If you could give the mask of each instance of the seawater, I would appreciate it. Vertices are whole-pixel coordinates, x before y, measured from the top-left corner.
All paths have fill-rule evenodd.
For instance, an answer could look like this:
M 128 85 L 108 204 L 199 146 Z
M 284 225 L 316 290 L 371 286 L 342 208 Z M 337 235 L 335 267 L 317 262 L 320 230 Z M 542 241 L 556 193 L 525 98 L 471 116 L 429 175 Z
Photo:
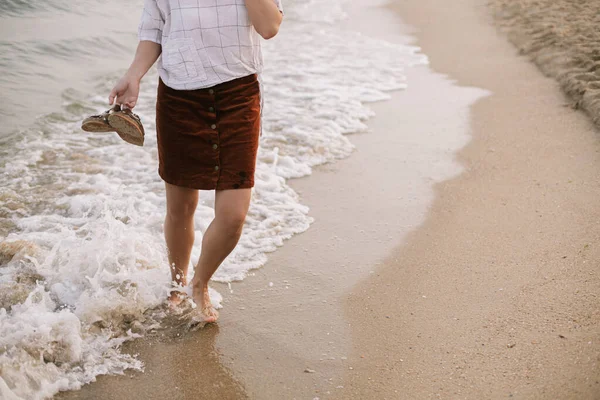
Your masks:
M 114 134 L 87 134 L 79 129 L 84 116 L 107 109 L 106 96 L 131 59 L 136 45 L 136 28 L 143 1 L 67 2 L 56 0 L 37 2 L 10 0 L 0 3 L 0 88 L 6 96 L 0 110 L 3 123 L 0 129 L 0 397 L 8 399 L 42 399 L 62 390 L 75 390 L 102 374 L 120 373 L 126 369 L 143 369 L 143 364 L 133 356 L 120 352 L 121 344 L 160 327 L 166 314 L 161 306 L 169 289 L 169 274 L 162 231 L 165 207 L 164 186 L 157 174 L 154 110 L 157 77 L 154 69 L 144 78 L 136 112 L 140 115 L 147 131 L 145 147 L 127 145 Z M 312 167 L 351 155 L 353 146 L 345 135 L 368 130 L 365 122 L 374 114 L 364 103 L 388 99 L 387 92 L 405 88 L 404 67 L 427 62 L 415 47 L 394 44 L 339 29 L 337 22 L 345 17 L 341 0 L 286 1 L 286 18 L 278 37 L 264 43 L 265 69 L 263 76 L 265 103 L 263 126 L 252 204 L 239 246 L 215 274 L 214 281 L 232 282 L 244 279 L 250 271 L 265 264 L 268 255 L 295 234 L 308 229 L 312 221 L 308 209 L 287 183 L 288 179 L 310 175 Z M 213 217 L 213 194 L 203 191 L 195 219 L 196 233 L 193 261 L 199 256 L 201 237 Z M 220 305 L 221 294 L 211 291 L 212 298 Z

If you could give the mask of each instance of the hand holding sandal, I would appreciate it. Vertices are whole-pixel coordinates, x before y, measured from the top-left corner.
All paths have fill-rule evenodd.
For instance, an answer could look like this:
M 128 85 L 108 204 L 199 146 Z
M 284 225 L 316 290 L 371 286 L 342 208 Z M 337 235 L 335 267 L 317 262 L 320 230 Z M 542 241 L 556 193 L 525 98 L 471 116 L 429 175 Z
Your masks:
M 88 117 L 84 119 L 81 126 L 84 131 L 91 132 L 116 132 L 125 141 L 135 145 L 142 146 L 144 142 L 144 138 L 145 132 L 140 118 L 129 109 L 123 109 L 118 104 L 101 114 Z

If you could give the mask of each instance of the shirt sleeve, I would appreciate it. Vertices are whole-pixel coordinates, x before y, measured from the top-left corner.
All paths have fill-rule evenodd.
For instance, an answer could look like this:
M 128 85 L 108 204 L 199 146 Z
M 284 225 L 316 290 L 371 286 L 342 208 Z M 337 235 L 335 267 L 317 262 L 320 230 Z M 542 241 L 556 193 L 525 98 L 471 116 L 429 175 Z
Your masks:
M 281 13 L 283 13 L 283 9 L 281 0 L 273 0 L 277 6 Z
M 163 27 L 165 22 L 157 4 L 157 0 L 145 0 L 142 16 L 138 28 L 138 37 L 140 41 L 150 41 L 161 44 Z

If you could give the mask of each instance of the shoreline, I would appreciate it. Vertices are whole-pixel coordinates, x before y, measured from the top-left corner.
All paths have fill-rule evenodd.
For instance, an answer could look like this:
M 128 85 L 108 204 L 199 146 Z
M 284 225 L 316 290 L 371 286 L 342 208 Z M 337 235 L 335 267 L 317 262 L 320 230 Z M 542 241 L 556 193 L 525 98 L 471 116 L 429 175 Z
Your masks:
M 295 236 L 270 256 L 268 263 L 245 280 L 232 285 L 233 292 L 224 284 L 212 284 L 224 297 L 224 308 L 218 325 L 190 334 L 174 329 L 125 345 L 127 353 L 139 354 L 146 365 L 145 373 L 126 372 L 124 377 L 100 376 L 97 382 L 83 387 L 80 391 L 61 393 L 57 399 L 127 398 L 133 391 L 141 397 L 210 398 L 325 398 L 340 389 L 342 376 L 348 367 L 351 331 L 343 312 L 342 295 L 355 284 L 369 275 L 393 248 L 403 241 L 405 235 L 423 222 L 432 199 L 431 183 L 460 173 L 460 167 L 454 161 L 454 151 L 469 141 L 464 125 L 468 105 L 485 93 L 476 89 L 457 88 L 444 76 L 432 73 L 427 66 L 412 67 L 408 90 L 392 92 L 390 100 L 370 104 L 378 116 L 368 121 L 371 132 L 351 134 L 349 138 L 357 149 L 350 157 L 315 168 L 311 176 L 290 180 L 290 185 L 302 196 L 302 203 L 308 205 L 315 220 L 308 231 Z M 343 29 L 364 28 L 367 33 L 373 33 L 373 21 L 385 17 L 385 10 L 366 1 L 352 3 L 351 18 L 343 24 Z M 407 38 L 399 36 L 394 17 L 377 26 L 381 33 L 399 44 Z M 436 104 L 441 119 L 432 129 L 428 107 Z M 203 359 L 201 371 L 194 368 L 198 359 Z M 442 140 L 435 134 L 439 129 L 445 132 Z M 413 85 L 428 89 L 413 91 Z M 401 133 L 395 128 L 400 125 L 406 127 Z M 176 389 L 168 383 L 177 382 Z
M 532 63 L 515 55 L 516 51 L 496 29 L 485 1 L 471 0 L 445 8 L 432 0 L 396 1 L 390 6 L 403 20 L 418 29 L 416 35 L 434 70 L 448 74 L 462 85 L 477 86 L 492 91 L 492 95 L 475 103 L 470 123 L 474 139 L 457 155 L 465 170 L 459 177 L 435 185 L 436 198 L 425 223 L 410 235 L 369 278 L 355 286 L 346 299 L 346 314 L 353 328 L 353 369 L 346 372 L 343 391 L 334 398 L 412 399 L 417 398 L 519 398 L 596 399 L 600 393 L 600 313 L 598 309 L 600 242 L 598 199 L 600 195 L 600 147 L 597 130 L 586 115 L 563 106 L 567 101 L 554 80 L 543 76 Z
M 123 377 L 103 376 L 80 391 L 57 394 L 59 399 L 129 399 L 132 393 L 144 398 L 299 399 L 362 398 L 366 399 L 463 398 L 593 398 L 598 391 L 600 316 L 595 300 L 600 287 L 597 271 L 599 255 L 596 200 L 600 192 L 597 175 L 600 153 L 596 130 L 585 116 L 563 106 L 565 99 L 555 83 L 522 58 L 516 58 L 514 49 L 496 30 L 483 0 L 470 0 L 446 9 L 433 0 L 406 0 L 389 6 L 414 27 L 402 26 L 406 33 L 416 36 L 435 73 L 427 65 L 408 69 L 408 90 L 392 93 L 392 99 L 370 105 L 378 115 L 367 122 L 373 132 L 348 136 L 358 149 L 348 158 L 315 168 L 312 176 L 289 181 L 316 218 L 311 228 L 269 255 L 269 262 L 247 279 L 233 285 L 213 284 L 225 297 L 219 324 L 190 334 L 174 328 L 126 345 L 127 352 L 138 353 L 147 366 L 144 373 L 127 372 Z M 353 25 L 378 37 L 399 41 L 396 16 L 366 1 L 353 3 L 345 27 Z M 473 86 L 488 90 L 493 94 L 469 105 L 486 94 Z M 422 157 L 430 145 L 439 150 Z

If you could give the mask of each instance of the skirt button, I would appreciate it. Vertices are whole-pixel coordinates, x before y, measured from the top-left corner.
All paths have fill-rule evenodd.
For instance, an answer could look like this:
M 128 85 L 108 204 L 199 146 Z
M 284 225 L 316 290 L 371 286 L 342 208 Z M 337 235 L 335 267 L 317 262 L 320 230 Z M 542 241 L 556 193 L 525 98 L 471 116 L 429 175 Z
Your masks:
M 213 144 L 212 147 L 213 149 L 217 149 L 218 145 L 217 144 Z
M 211 127 L 211 129 L 214 129 L 212 130 L 216 129 L 217 126 L 214 124 L 212 124 Z
M 218 171 L 219 170 L 219 166 L 218 165 L 214 167 L 215 171 Z

